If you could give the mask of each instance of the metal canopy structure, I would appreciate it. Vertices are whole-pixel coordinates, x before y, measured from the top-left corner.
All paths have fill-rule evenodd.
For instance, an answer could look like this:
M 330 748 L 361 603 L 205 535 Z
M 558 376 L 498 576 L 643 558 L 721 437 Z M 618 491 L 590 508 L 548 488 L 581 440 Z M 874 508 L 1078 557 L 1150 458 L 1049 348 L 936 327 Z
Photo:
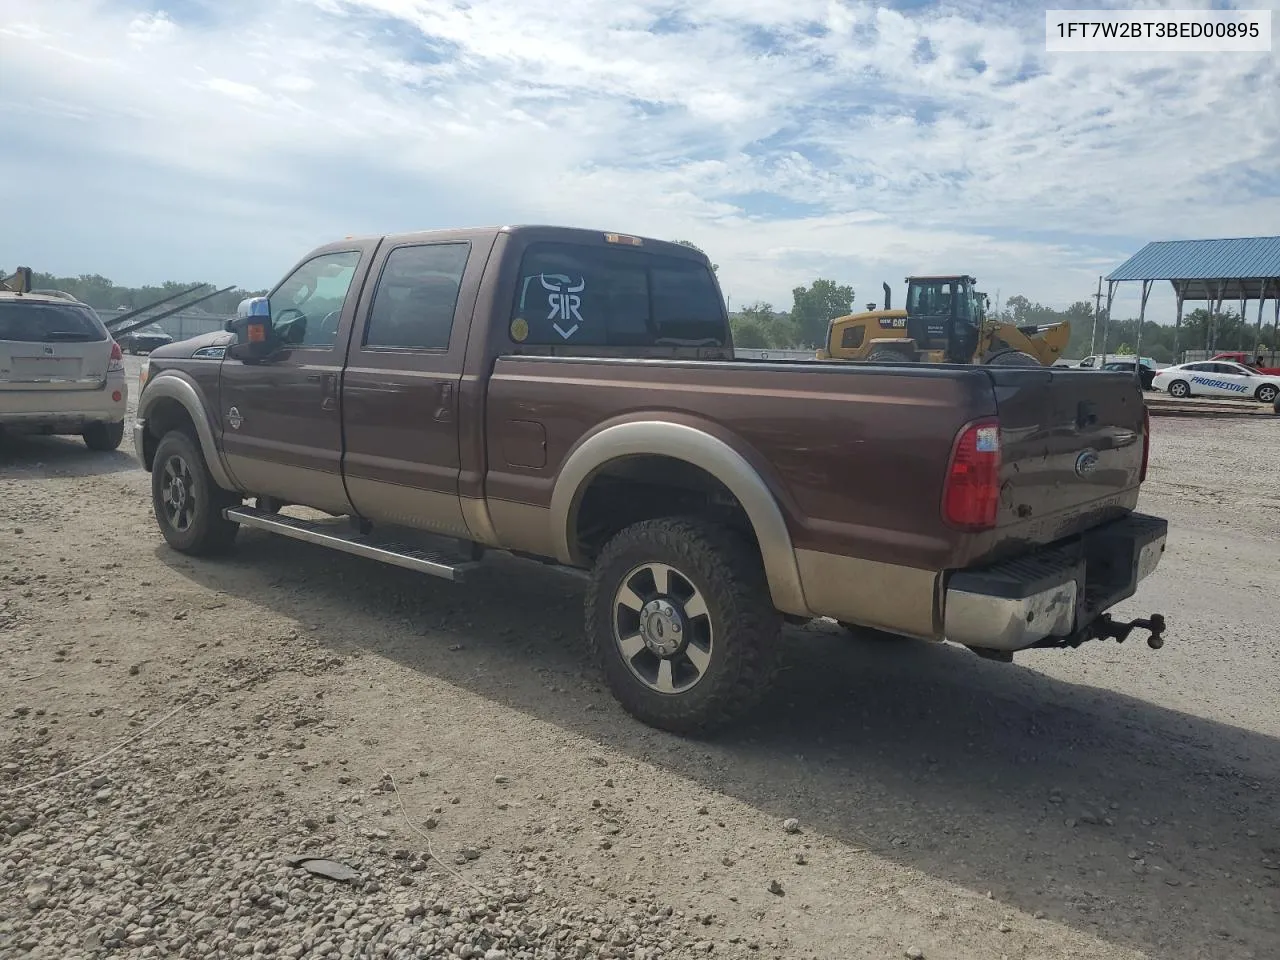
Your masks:
M 1151 242 L 1108 275 L 1106 326 L 1103 331 L 1105 347 L 1116 286 L 1120 283 L 1136 281 L 1143 285 L 1138 330 L 1139 351 L 1146 307 L 1153 282 L 1170 281 L 1177 298 L 1177 318 L 1175 323 L 1174 354 L 1179 357 L 1179 334 L 1186 301 L 1205 301 L 1209 312 L 1205 349 L 1210 352 L 1216 349 L 1217 321 L 1224 302 L 1240 302 L 1242 321 L 1249 301 L 1258 300 L 1254 350 L 1260 351 L 1264 304 L 1274 298 L 1273 345 L 1280 326 L 1280 236 Z

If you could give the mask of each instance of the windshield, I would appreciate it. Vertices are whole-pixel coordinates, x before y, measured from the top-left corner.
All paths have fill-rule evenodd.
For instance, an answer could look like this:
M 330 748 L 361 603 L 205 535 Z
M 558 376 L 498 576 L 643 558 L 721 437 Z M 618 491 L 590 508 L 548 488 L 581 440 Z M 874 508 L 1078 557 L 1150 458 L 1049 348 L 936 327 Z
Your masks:
M 0 340 L 30 342 L 92 342 L 106 339 L 106 332 L 88 306 L 65 303 L 51 303 L 35 301 L 2 300 L 0 304 Z
M 960 320 L 975 325 L 981 322 L 982 314 L 978 296 L 966 280 L 953 278 L 940 280 L 912 280 L 909 287 L 907 310 L 911 316 L 938 317 L 955 317 Z

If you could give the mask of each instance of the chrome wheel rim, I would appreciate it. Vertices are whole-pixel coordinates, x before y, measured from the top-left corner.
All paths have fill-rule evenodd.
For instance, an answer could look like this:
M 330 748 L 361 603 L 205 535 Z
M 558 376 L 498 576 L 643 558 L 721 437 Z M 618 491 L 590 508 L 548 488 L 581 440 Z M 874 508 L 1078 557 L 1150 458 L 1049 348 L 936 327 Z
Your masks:
M 194 476 L 189 466 L 182 457 L 175 455 L 170 457 L 165 461 L 161 474 L 161 504 L 167 524 L 177 532 L 186 532 L 194 522 L 196 514 L 195 496 L 193 496 Z
M 1259 398 L 1261 402 L 1266 403 L 1274 401 L 1278 392 L 1273 387 L 1264 387 L 1259 390 Z
M 623 579 L 614 597 L 612 623 L 614 638 L 623 660 L 637 680 L 655 692 L 668 695 L 685 693 L 701 681 L 709 665 L 714 643 L 714 631 L 705 599 L 690 578 L 672 566 L 658 563 L 646 563 L 633 568 Z
M 1176 397 L 1184 396 L 1188 392 L 1186 386 L 1180 383 L 1175 383 L 1170 389 L 1170 393 Z

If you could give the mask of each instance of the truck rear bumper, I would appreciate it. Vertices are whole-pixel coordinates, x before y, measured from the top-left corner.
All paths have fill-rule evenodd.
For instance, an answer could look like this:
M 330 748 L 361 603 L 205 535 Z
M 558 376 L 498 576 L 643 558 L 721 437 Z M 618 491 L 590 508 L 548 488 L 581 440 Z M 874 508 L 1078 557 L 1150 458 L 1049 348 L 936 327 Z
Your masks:
M 949 640 L 971 647 L 1002 651 L 1016 651 L 1039 645 L 1068 645 L 1111 607 L 1133 595 L 1139 583 L 1155 570 L 1166 546 L 1167 520 L 1135 513 L 1068 540 L 1023 556 L 982 568 L 958 571 L 950 575 L 945 592 L 944 635 Z

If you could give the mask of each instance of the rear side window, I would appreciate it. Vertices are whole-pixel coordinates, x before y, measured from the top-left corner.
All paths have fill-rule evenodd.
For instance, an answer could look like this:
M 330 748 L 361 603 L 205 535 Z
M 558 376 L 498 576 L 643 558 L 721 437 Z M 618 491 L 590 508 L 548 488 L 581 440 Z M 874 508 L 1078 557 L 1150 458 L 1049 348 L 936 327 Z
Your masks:
M 471 246 L 465 242 L 398 247 L 388 255 L 374 297 L 364 344 L 369 347 L 408 348 L 443 350 L 448 348 L 461 281 Z
M 841 347 L 852 349 L 861 347 L 865 336 L 865 328 L 861 326 L 846 327 L 842 332 Z
M 625 249 L 605 249 L 557 243 L 532 244 L 523 257 L 512 313 L 510 333 L 515 342 L 537 345 L 645 346 L 724 346 L 728 339 L 727 319 L 717 286 L 708 267 L 701 262 Z
M 107 339 L 106 331 L 89 307 L 67 303 L 28 302 L 5 299 L 0 302 L 0 340 L 28 342 L 93 342 Z

